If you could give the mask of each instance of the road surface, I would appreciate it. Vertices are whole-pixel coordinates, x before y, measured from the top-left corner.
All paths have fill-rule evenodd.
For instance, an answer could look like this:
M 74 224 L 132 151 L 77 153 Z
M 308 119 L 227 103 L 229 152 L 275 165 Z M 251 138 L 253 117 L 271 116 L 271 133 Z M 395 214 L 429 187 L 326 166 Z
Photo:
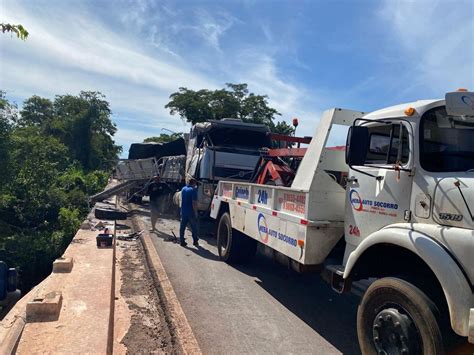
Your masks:
M 204 353 L 247 354 L 251 353 L 346 354 L 359 354 L 356 331 L 356 315 L 358 300 L 355 295 L 338 295 L 316 275 L 298 275 L 259 253 L 253 263 L 247 266 L 232 267 L 218 260 L 215 239 L 211 237 L 201 240 L 199 248 L 192 246 L 192 238 L 187 230 L 188 247 L 184 248 L 173 242 L 173 233 L 178 236 L 179 222 L 171 219 L 160 219 L 156 225 L 160 232 L 153 236 L 153 241 L 191 327 L 201 348 Z M 149 217 L 140 217 L 145 219 L 149 227 Z

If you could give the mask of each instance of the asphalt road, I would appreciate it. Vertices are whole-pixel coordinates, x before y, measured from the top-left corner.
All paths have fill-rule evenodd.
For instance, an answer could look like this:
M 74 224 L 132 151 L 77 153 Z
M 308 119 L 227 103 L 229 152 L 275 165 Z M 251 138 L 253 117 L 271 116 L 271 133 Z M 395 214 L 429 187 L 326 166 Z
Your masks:
M 253 263 L 246 266 L 234 267 L 218 260 L 215 239 L 211 237 L 200 241 L 200 248 L 193 247 L 191 236 L 187 231 L 188 246 L 184 248 L 171 241 L 173 237 L 171 230 L 178 236 L 179 226 L 178 220 L 160 219 L 157 224 L 160 231 L 153 238 L 154 244 L 163 263 L 169 278 L 201 348 L 204 353 L 237 354 L 261 353 L 336 354 L 359 354 L 356 331 L 356 314 L 358 299 L 353 295 L 338 295 L 315 274 L 298 275 L 259 253 Z M 149 222 L 149 217 L 142 217 Z

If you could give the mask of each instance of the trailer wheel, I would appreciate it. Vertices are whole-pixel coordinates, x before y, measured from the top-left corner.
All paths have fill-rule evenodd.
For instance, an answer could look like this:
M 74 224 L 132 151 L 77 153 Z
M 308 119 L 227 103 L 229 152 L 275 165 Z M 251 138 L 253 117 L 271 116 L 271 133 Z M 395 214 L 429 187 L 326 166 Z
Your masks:
M 375 281 L 367 290 L 358 309 L 357 318 L 357 328 L 360 347 L 362 354 L 444 354 L 441 332 L 436 318 L 437 310 L 434 304 L 419 288 L 404 280 L 392 277 L 387 277 Z
M 232 228 L 230 215 L 227 211 L 220 218 L 217 231 L 217 242 L 218 252 L 220 259 L 228 263 L 232 263 L 241 264 L 250 261 L 256 253 L 257 243 L 255 240 Z

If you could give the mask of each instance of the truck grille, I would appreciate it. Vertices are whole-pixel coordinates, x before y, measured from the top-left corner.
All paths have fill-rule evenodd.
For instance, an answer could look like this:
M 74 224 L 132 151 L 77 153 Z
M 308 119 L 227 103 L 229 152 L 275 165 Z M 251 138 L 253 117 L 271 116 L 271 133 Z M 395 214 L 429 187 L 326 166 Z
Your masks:
M 230 178 L 240 180 L 250 180 L 251 176 L 252 176 L 253 170 L 240 169 L 223 167 L 215 167 L 214 170 L 214 175 L 215 179 Z

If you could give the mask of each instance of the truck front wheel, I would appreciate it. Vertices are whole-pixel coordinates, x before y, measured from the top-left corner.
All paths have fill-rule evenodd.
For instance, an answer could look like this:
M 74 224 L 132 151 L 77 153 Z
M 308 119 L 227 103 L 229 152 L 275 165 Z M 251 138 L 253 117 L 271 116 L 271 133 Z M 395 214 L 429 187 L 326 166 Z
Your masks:
M 437 310 L 434 304 L 419 288 L 404 280 L 392 277 L 387 277 L 375 281 L 367 290 L 358 309 L 357 320 L 357 328 L 360 347 L 363 354 L 440 354 L 444 353 L 441 333 L 436 318 Z
M 250 261 L 256 253 L 257 241 L 232 228 L 230 214 L 226 211 L 220 218 L 217 231 L 217 246 L 220 259 L 228 263 L 244 263 Z

